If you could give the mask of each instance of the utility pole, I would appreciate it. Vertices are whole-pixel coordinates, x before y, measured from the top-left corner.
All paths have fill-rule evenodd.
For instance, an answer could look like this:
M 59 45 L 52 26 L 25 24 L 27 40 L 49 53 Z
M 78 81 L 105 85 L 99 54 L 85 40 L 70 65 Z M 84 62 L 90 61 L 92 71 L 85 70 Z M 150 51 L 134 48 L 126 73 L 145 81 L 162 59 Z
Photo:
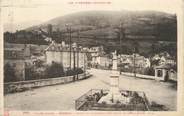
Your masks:
M 77 79 L 78 81 L 78 76 L 79 64 L 79 45 L 80 33 L 80 29 L 78 32 L 77 45 Z
M 124 23 L 120 22 L 119 31 L 119 37 L 120 35 L 119 39 L 120 43 L 120 47 L 122 48 L 122 37 L 124 40 L 125 36 L 125 30 L 123 26 L 123 24 Z M 120 51 L 122 50 L 121 48 Z
M 119 35 L 120 47 L 120 51 L 121 53 L 122 41 L 122 23 L 120 23 L 119 31 Z
M 76 65 L 75 60 L 76 59 L 75 56 L 76 47 L 75 45 L 73 49 L 73 53 L 74 65 L 73 63 L 74 71 L 76 69 Z
M 47 32 L 50 38 L 51 36 L 52 38 L 53 32 L 52 34 L 53 29 L 52 24 L 48 24 L 48 25 L 47 29 L 48 27 Z
M 120 53 L 120 58 L 121 60 L 122 48 L 122 38 L 125 38 L 125 32 L 123 31 L 125 31 L 123 27 L 123 23 L 121 22 L 120 21 L 119 32 L 119 38 L 120 46 L 120 50 L 119 55 Z M 121 73 L 121 65 L 120 67 L 120 75 Z
M 86 58 L 85 55 L 86 57 L 86 52 L 84 52 L 84 75 L 86 78 Z
M 135 47 L 134 47 L 133 60 L 133 69 L 134 77 L 136 77 L 136 67 L 135 64 L 136 66 L 136 61 L 134 60 L 136 60 Z
M 69 64 L 71 70 L 71 46 L 72 48 L 71 43 L 71 37 L 72 39 L 71 32 L 71 26 L 67 24 L 66 23 L 67 33 L 69 33 L 69 53 L 70 51 L 69 55 L 70 63 Z
M 71 43 L 71 25 L 69 28 L 70 32 L 69 30 L 70 34 L 69 42 L 70 44 L 70 70 L 71 68 L 71 46 L 72 48 Z
M 73 56 L 74 64 L 73 62 L 74 72 L 76 71 L 75 62 L 75 52 L 76 46 L 74 44 L 73 49 Z M 74 82 L 75 80 L 75 74 L 74 76 Z

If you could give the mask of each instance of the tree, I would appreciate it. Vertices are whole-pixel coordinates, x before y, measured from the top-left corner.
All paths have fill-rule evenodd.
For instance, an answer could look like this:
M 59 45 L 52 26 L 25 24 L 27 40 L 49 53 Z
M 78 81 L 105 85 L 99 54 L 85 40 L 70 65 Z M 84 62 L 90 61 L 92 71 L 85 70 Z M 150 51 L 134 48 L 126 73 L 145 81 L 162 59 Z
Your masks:
M 49 78 L 54 78 L 64 76 L 65 73 L 64 72 L 63 65 L 55 62 L 52 62 L 51 66 L 48 66 L 46 70 L 46 76 Z
M 134 41 L 132 45 L 133 45 L 133 53 L 139 53 L 139 50 L 140 46 L 138 42 L 136 41 Z
M 145 69 L 145 74 L 148 75 L 154 76 L 155 72 L 154 68 L 152 67 L 148 68 Z
M 16 81 L 15 70 L 8 62 L 4 67 L 4 81 L 7 82 L 11 82 Z
M 152 54 L 155 54 L 156 50 L 156 45 L 153 43 L 151 46 L 151 50 Z
M 156 60 L 151 60 L 151 66 L 155 66 L 159 65 L 160 59 Z

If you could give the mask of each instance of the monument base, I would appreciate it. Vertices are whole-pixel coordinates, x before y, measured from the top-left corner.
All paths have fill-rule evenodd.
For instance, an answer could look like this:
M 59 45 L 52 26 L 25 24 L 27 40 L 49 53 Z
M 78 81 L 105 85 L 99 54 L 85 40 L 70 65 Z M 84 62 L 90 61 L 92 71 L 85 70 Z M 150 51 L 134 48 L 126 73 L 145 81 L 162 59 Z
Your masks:
M 119 75 L 116 70 L 113 70 L 111 75 L 110 76 L 110 89 L 109 93 L 105 96 L 102 97 L 98 102 L 98 103 L 102 103 L 104 102 L 108 104 L 115 104 L 119 103 L 124 104 L 128 104 L 130 101 L 130 97 L 128 97 L 127 93 L 120 93 L 119 88 Z
M 125 94 L 127 93 L 121 94 L 120 92 L 118 93 L 110 93 L 112 92 L 108 93 L 105 97 L 104 95 L 98 102 L 99 103 L 114 104 L 120 103 L 123 104 L 129 104 L 131 99 L 131 97 L 126 97 Z
M 137 91 L 120 90 L 119 93 L 121 94 L 114 94 L 113 98 L 112 95 L 108 90 L 97 89 L 93 89 L 91 90 L 90 90 L 75 101 L 75 106 L 76 110 L 85 111 L 123 111 L 149 111 L 151 107 L 150 108 L 149 102 L 144 92 L 139 91 L 135 92 Z

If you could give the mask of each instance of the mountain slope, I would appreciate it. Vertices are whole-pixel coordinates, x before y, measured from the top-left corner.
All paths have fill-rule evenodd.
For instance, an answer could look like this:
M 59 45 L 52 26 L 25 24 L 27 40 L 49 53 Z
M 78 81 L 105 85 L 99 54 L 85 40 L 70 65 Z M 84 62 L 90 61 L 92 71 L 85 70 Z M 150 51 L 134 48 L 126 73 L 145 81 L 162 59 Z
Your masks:
M 47 30 L 47 26 L 48 24 L 52 24 L 53 25 L 53 29 L 54 31 L 59 30 L 65 35 L 66 29 L 66 24 L 70 24 L 73 31 L 75 31 L 80 30 L 83 35 L 90 36 L 102 37 L 102 36 L 110 39 L 114 39 L 118 38 L 117 33 L 117 29 L 120 25 L 121 22 L 125 33 L 125 38 L 130 39 L 144 39 L 148 40 L 151 39 L 166 41 L 176 41 L 176 24 L 177 24 L 175 15 L 161 12 L 149 11 L 86 11 L 84 12 L 75 13 L 55 18 L 47 22 L 37 26 L 29 28 L 28 30 L 34 30 L 40 28 L 44 29 L 42 30 Z
M 175 14 L 169 14 L 161 12 L 149 11 L 87 11 L 83 12 L 79 12 L 55 18 L 49 21 L 39 25 L 31 27 L 21 31 L 19 31 L 13 34 L 8 32 L 4 34 L 5 41 L 12 43 L 35 44 L 50 44 L 45 41 L 41 34 L 38 34 L 36 30 L 40 30 L 40 27 L 44 31 L 48 33 L 48 25 L 52 24 L 52 33 L 49 34 L 56 42 L 60 42 L 64 40 L 67 43 L 69 43 L 69 33 L 67 32 L 66 25 L 67 24 L 71 25 L 71 31 L 72 42 L 76 42 L 80 45 L 89 47 L 92 46 L 97 46 L 102 45 L 107 53 L 116 50 L 120 53 L 132 54 L 136 48 L 137 53 L 138 52 L 145 55 L 145 56 L 149 56 L 155 53 L 164 52 L 166 51 L 172 55 L 176 57 L 177 45 L 176 43 L 177 39 L 177 23 Z M 80 38 L 77 34 L 78 30 L 79 31 Z M 123 36 L 120 40 L 120 33 Z M 121 23 L 121 29 L 119 28 Z

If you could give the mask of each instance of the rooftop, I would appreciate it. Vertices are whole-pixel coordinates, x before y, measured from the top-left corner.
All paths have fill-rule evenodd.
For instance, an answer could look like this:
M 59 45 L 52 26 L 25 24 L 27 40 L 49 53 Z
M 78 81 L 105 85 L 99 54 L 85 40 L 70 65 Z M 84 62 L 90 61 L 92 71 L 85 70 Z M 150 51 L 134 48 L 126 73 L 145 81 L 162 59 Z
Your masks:
M 171 65 L 167 64 L 165 64 L 157 66 L 154 68 L 159 69 L 171 69 L 172 68 Z
M 20 50 L 4 50 L 4 59 L 10 59 L 14 60 L 12 59 L 17 60 L 21 60 L 22 59 L 23 61 L 24 57 L 23 52 Z
M 69 45 L 62 42 L 62 44 L 55 43 L 53 40 L 52 43 L 44 50 L 47 51 L 54 51 L 61 52 L 66 51 L 70 51 L 70 46 Z M 90 51 L 86 48 L 84 48 L 80 46 L 78 48 L 80 53 L 81 52 L 85 52 Z M 77 50 L 77 44 L 75 43 L 73 43 L 71 49 L 71 51 L 74 51 L 74 46 Z

